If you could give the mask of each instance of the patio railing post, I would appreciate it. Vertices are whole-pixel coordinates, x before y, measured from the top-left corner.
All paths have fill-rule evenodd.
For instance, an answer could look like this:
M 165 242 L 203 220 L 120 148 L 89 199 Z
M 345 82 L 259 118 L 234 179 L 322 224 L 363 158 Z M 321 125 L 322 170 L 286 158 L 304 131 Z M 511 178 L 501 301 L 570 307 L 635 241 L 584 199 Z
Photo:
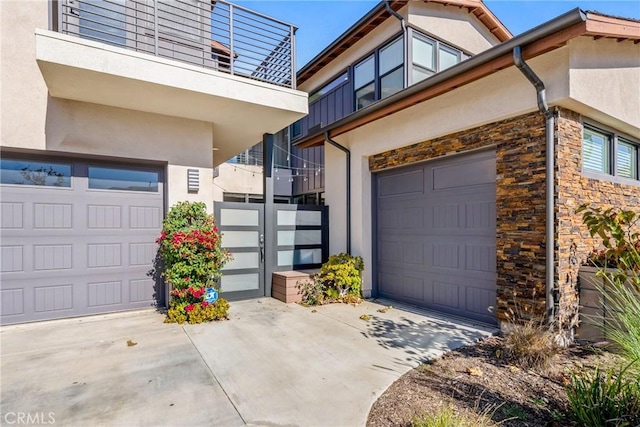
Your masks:
M 234 70 L 235 66 L 234 62 L 234 27 L 233 22 L 234 8 L 233 4 L 229 3 L 229 44 L 230 54 L 229 52 L 230 57 L 229 62 L 230 60 L 230 74 L 234 76 Z
M 154 52 L 155 56 L 159 56 L 159 37 L 158 28 L 159 24 L 158 13 L 158 0 L 154 0 L 153 2 L 154 6 Z

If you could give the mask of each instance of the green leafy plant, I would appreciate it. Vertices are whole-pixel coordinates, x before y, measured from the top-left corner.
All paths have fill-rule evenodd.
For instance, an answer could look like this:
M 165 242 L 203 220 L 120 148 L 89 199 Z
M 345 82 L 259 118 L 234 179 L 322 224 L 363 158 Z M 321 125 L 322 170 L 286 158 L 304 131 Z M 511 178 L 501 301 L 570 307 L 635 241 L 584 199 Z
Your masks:
M 599 261 L 590 260 L 599 267 L 597 277 L 602 278 L 602 283 L 593 284 L 603 296 L 603 304 L 607 317 L 603 333 L 616 344 L 622 355 L 630 361 L 640 360 L 640 234 L 637 230 L 640 219 L 640 215 L 632 211 L 617 209 L 609 209 L 603 210 L 582 205 L 576 212 L 583 212 L 583 221 L 587 226 L 592 237 L 598 236 L 602 239 L 605 249 L 598 251 Z M 604 325 L 598 319 L 590 319 L 599 325 Z
M 362 257 L 358 256 L 354 256 L 344 253 L 330 256 L 328 261 L 322 265 L 320 272 L 315 276 L 319 280 L 333 299 L 340 299 L 349 296 L 361 297 L 362 273 L 364 270 L 364 263 Z
M 582 425 L 588 427 L 611 426 L 640 426 L 640 377 L 635 374 L 630 374 L 631 365 L 636 362 L 630 364 L 616 370 L 612 369 L 604 370 L 597 368 L 593 372 L 585 373 L 574 373 L 566 388 L 567 394 L 574 417 Z
M 604 270 L 599 270 L 598 276 L 604 278 L 604 287 L 596 283 L 596 287 L 603 296 L 603 305 L 608 317 L 603 326 L 602 322 L 596 322 L 603 327 L 605 336 L 616 344 L 616 350 L 629 361 L 640 360 L 640 292 L 626 282 L 622 282 L 620 278 L 606 273 Z
M 364 264 L 363 259 L 359 256 L 354 256 L 344 253 L 330 256 L 328 261 L 322 265 L 321 270 L 310 280 L 299 283 L 298 285 L 302 298 L 302 305 L 316 305 L 333 302 L 358 303 L 361 299 L 362 273 L 364 269 Z
M 610 273 L 623 283 L 629 280 L 640 292 L 640 231 L 638 231 L 640 222 L 640 214 L 630 210 L 609 208 L 604 210 L 595 207 L 591 207 L 587 204 L 582 204 L 575 213 L 582 213 L 582 219 L 592 237 L 599 236 L 605 249 L 594 249 L 587 259 L 589 263 L 601 268 L 615 268 L 620 270 Z
M 324 296 L 325 290 L 323 286 L 319 281 L 312 279 L 301 281 L 298 282 L 297 286 L 301 295 L 302 304 L 310 306 L 315 305 L 319 305 L 323 304 L 324 300 Z
M 165 322 L 190 323 L 199 323 L 203 321 L 218 320 L 227 317 L 228 303 L 223 299 L 218 299 L 215 303 L 211 304 L 204 300 L 205 289 L 212 287 L 217 288 L 217 280 L 220 276 L 222 267 L 231 259 L 230 253 L 221 248 L 220 234 L 215 224 L 214 217 L 206 213 L 206 204 L 200 203 L 180 202 L 170 209 L 163 223 L 162 235 L 156 240 L 160 247 L 159 252 L 164 264 L 163 275 L 167 283 L 171 285 L 171 300 Z

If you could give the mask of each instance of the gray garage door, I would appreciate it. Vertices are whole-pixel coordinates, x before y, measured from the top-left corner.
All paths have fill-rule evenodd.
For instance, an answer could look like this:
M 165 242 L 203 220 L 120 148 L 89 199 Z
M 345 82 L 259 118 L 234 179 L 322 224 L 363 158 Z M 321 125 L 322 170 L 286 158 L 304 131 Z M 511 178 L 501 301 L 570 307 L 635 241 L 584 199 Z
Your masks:
M 48 158 L 10 157 L 3 154 L 1 165 L 0 235 L 1 239 L 0 276 L 1 322 L 5 324 L 152 307 L 155 303 L 154 281 L 148 274 L 156 254 L 155 240 L 160 232 L 164 209 L 162 170 L 154 168 Z
M 379 295 L 479 321 L 495 323 L 495 316 L 488 310 L 496 304 L 496 171 L 495 152 L 484 152 L 406 167 L 381 173 L 377 177 L 377 287 Z

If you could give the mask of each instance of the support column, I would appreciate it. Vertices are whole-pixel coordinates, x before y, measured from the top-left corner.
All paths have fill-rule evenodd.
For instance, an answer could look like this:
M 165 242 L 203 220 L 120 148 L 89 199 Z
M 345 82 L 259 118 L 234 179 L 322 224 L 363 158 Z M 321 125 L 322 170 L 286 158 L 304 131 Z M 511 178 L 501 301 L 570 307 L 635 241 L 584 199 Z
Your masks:
M 263 189 L 264 211 L 264 248 L 265 254 L 264 258 L 265 296 L 271 296 L 272 284 L 272 276 L 276 263 L 277 258 L 275 240 L 278 237 L 275 235 L 274 200 L 273 154 L 274 136 L 271 134 L 263 134 Z

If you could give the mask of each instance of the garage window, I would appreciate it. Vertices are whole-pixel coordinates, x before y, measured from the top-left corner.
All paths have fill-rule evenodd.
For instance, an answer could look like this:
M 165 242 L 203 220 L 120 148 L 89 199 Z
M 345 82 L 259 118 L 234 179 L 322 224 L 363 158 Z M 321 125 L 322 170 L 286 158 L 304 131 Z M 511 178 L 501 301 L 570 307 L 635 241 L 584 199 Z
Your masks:
M 88 186 L 90 189 L 109 190 L 139 191 L 144 192 L 158 192 L 158 186 L 159 176 L 158 172 L 132 169 L 101 167 L 94 167 L 90 166 L 88 169 Z
M 70 164 L 4 158 L 0 160 L 0 183 L 5 184 L 25 185 L 55 187 L 71 187 L 71 173 L 72 169 Z

